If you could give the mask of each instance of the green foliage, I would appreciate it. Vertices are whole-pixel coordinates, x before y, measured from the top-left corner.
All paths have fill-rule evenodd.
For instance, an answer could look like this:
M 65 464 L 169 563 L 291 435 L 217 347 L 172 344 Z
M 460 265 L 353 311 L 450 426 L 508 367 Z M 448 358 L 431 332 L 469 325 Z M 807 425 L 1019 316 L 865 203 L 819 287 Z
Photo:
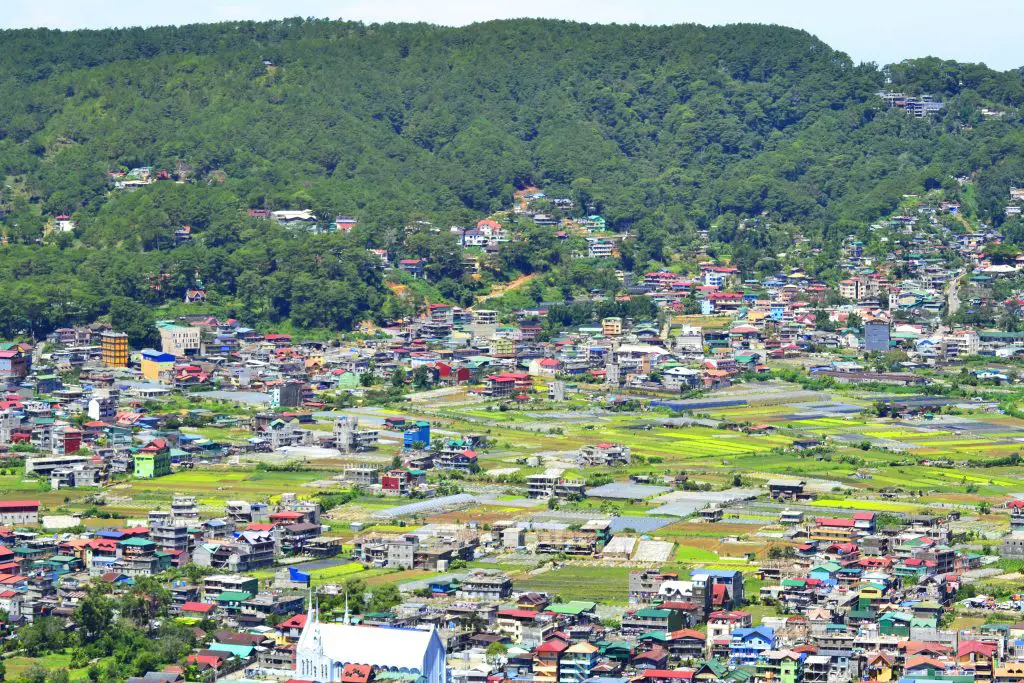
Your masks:
M 708 255 L 727 258 L 750 273 L 774 273 L 797 231 L 823 250 L 805 264 L 812 277 L 836 277 L 839 239 L 896 208 L 904 193 L 939 187 L 960 193 L 951 175 L 976 171 L 967 207 L 1006 229 L 1007 244 L 1024 244 L 1024 219 L 1003 216 L 1006 187 L 1024 182 L 1024 135 L 1016 116 L 983 121 L 981 107 L 1018 107 L 1024 100 L 1019 75 L 928 58 L 885 67 L 855 63 L 803 31 L 767 26 L 607 26 L 533 20 L 491 22 L 461 28 L 291 19 L 280 21 L 74 32 L 4 31 L 0 65 L 0 230 L 8 241 L 1 264 L 0 336 L 36 335 L 108 314 L 139 345 L 154 343 L 150 321 L 202 280 L 209 301 L 189 308 L 271 325 L 348 330 L 359 320 L 404 316 L 423 294 L 402 300 L 389 292 L 367 247 L 386 249 L 392 258 L 424 258 L 429 291 L 465 306 L 491 282 L 524 272 L 558 275 L 510 295 L 509 303 L 595 289 L 611 294 L 619 288 L 613 269 L 569 256 L 579 246 L 524 218 L 506 221 L 522 240 L 506 243 L 476 280 L 465 269 L 449 225 L 467 225 L 509 204 L 513 190 L 532 184 L 575 201 L 577 214 L 600 212 L 614 232 L 630 231 L 617 265 L 634 272 L 669 263 L 708 229 Z M 248 208 L 311 209 L 327 223 L 339 212 L 360 218 L 351 235 L 314 234 L 247 217 Z M 947 102 L 946 110 L 926 121 L 885 109 L 875 94 L 889 77 L 900 90 L 932 93 Z M 132 191 L 113 190 L 108 173 L 140 166 L 166 171 L 172 177 Z M 72 213 L 78 226 L 73 233 L 45 234 L 48 221 L 60 212 Z M 569 307 L 552 326 L 592 314 Z M 174 232 L 190 225 L 192 240 L 178 243 Z
M 386 583 L 374 588 L 370 603 L 370 611 L 375 612 L 386 612 L 396 605 L 401 603 L 403 599 L 401 593 L 395 583 Z

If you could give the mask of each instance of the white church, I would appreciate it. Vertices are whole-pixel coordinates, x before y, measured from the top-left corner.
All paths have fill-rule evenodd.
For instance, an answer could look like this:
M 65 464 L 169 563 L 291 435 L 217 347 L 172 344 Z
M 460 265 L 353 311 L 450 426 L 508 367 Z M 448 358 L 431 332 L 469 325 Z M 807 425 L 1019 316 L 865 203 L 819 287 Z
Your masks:
M 296 676 L 301 679 L 327 683 L 340 682 L 346 665 L 367 665 L 375 672 L 394 672 L 408 675 L 409 683 L 446 683 L 446 650 L 435 629 L 425 630 L 416 629 L 361 626 L 351 624 L 347 612 L 344 623 L 321 623 L 318 619 L 318 609 L 311 604 L 304 629 L 297 644 L 296 659 Z

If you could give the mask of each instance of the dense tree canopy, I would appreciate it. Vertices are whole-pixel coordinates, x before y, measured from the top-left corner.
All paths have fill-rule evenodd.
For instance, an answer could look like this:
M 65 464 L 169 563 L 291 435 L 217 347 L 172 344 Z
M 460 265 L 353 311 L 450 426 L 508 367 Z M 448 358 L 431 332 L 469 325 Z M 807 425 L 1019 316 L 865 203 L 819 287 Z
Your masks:
M 395 257 L 428 257 L 427 273 L 444 297 L 465 304 L 480 284 L 468 278 L 447 226 L 470 223 L 510 203 L 513 190 L 530 184 L 573 198 L 581 211 L 602 212 L 612 229 L 636 235 L 621 253 L 627 270 L 663 262 L 707 228 L 744 266 L 768 272 L 776 265 L 762 257 L 785 249 L 793 231 L 743 230 L 743 219 L 764 216 L 825 246 L 894 208 L 904 193 L 949 184 L 953 175 L 974 173 L 979 214 L 1000 223 L 1008 185 L 1024 183 L 1024 133 L 1017 107 L 1024 103 L 1022 74 L 927 58 L 888 66 L 858 65 L 805 32 L 773 26 L 606 26 L 535 20 L 490 22 L 461 28 L 296 20 L 74 32 L 39 30 L 3 31 L 0 42 L 0 228 L 7 240 L 0 276 L 11 295 L 0 301 L 0 335 L 36 332 L 114 312 L 136 325 L 145 319 L 119 298 L 150 306 L 179 298 L 200 279 L 214 301 L 228 302 L 249 316 L 313 327 L 348 328 L 355 320 L 397 310 L 366 247 L 387 248 Z M 321 216 L 355 215 L 360 223 L 352 235 L 301 235 L 244 215 L 248 208 L 311 209 Z M 559 268 L 570 252 L 541 231 L 526 231 L 527 242 L 504 248 L 499 277 Z M 884 87 L 931 94 L 948 104 L 941 114 L 920 120 L 886 108 L 875 92 Z M 161 182 L 134 192 L 112 191 L 108 173 L 140 166 L 166 170 L 183 183 Z M 43 238 L 44 226 L 58 213 L 74 214 L 77 231 Z M 402 229 L 420 219 L 441 227 L 440 231 Z M 189 225 L 194 240 L 179 244 L 173 231 Z M 1012 239 L 1024 240 L 1016 220 L 1006 227 Z M 1003 117 L 982 117 L 983 106 L 1006 111 Z

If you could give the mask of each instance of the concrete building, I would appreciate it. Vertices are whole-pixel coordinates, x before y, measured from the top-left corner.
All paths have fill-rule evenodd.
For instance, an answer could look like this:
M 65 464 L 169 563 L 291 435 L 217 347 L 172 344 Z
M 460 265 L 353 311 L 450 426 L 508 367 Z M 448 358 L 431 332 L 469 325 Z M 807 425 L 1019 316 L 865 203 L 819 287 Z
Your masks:
M 107 470 L 101 462 L 97 463 L 86 461 L 67 466 L 55 468 L 50 474 L 51 490 L 59 490 L 65 488 L 90 487 L 98 487 L 108 480 Z
M 889 350 L 890 338 L 890 322 L 881 320 L 867 321 L 864 326 L 865 334 L 865 349 L 869 352 L 885 352 Z
M 601 320 L 602 334 L 607 337 L 612 336 L 621 336 L 623 329 L 623 322 L 621 318 L 617 317 L 608 317 Z
M 118 405 L 118 391 L 110 389 L 98 389 L 93 392 L 93 396 L 90 398 L 87 409 L 87 413 L 90 419 L 95 421 L 112 422 L 116 416 Z
M 273 387 L 271 394 L 272 395 L 271 404 L 274 407 L 297 407 L 302 405 L 303 398 L 304 382 L 285 381 Z
M 179 357 L 196 355 L 201 350 L 201 332 L 199 328 L 182 326 L 167 322 L 157 323 L 161 339 L 161 348 L 164 353 Z
M 53 470 L 63 467 L 71 466 L 89 461 L 89 457 L 85 456 L 64 455 L 59 457 L 27 458 L 25 462 L 25 471 L 26 475 L 35 474 L 41 477 L 49 477 Z
M 111 367 L 124 367 L 128 366 L 129 350 L 128 337 L 125 333 L 113 331 L 103 331 L 100 337 L 102 358 L 104 365 Z
M 565 400 L 565 382 L 560 380 L 555 380 L 550 383 L 548 387 L 548 399 L 554 401 L 558 401 L 560 402 Z
M 30 524 L 38 524 L 39 520 L 38 516 L 40 505 L 39 500 L 8 500 L 6 501 L 0 501 L 0 525 L 7 526 L 18 526 Z
M 375 429 L 360 429 L 358 417 L 342 416 L 335 421 L 333 434 L 336 447 L 343 453 L 349 453 L 365 451 L 375 449 L 379 441 L 379 432 Z
M 1024 532 L 1015 531 L 1004 537 L 999 549 L 999 556 L 1005 559 L 1024 560 Z
M 144 378 L 148 381 L 170 383 L 173 377 L 173 372 L 176 359 L 173 354 L 163 352 L 152 349 L 144 349 L 141 353 L 141 371 Z
M 198 520 L 199 516 L 199 508 L 196 496 L 184 495 L 176 495 L 172 497 L 171 510 L 171 516 L 176 519 L 191 520 Z
M 555 497 L 566 498 L 574 496 L 583 496 L 585 492 L 585 480 L 566 479 L 562 476 L 563 470 L 556 468 L 551 468 L 544 472 L 527 476 L 527 496 L 533 498 L 548 498 Z
M 457 592 L 458 597 L 500 601 L 510 597 L 512 593 L 512 580 L 502 571 L 477 569 L 470 572 L 461 582 Z

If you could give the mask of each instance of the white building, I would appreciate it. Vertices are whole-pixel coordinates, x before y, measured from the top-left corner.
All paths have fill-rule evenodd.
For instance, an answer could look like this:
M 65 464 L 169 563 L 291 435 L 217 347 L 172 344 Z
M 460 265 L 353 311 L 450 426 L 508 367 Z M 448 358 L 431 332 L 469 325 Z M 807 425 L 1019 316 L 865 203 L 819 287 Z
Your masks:
M 201 332 L 198 327 L 182 326 L 171 323 L 158 323 L 161 340 L 161 349 L 164 353 L 168 353 L 178 357 L 194 355 L 201 349 Z
M 324 683 L 341 681 L 343 672 L 348 665 L 368 665 L 375 671 L 407 674 L 418 683 L 446 683 L 446 650 L 435 629 L 380 628 L 368 626 L 358 626 L 347 623 L 322 623 L 318 621 L 317 609 L 313 608 L 309 612 L 306 625 L 297 645 L 295 674 L 297 678 L 316 680 Z

